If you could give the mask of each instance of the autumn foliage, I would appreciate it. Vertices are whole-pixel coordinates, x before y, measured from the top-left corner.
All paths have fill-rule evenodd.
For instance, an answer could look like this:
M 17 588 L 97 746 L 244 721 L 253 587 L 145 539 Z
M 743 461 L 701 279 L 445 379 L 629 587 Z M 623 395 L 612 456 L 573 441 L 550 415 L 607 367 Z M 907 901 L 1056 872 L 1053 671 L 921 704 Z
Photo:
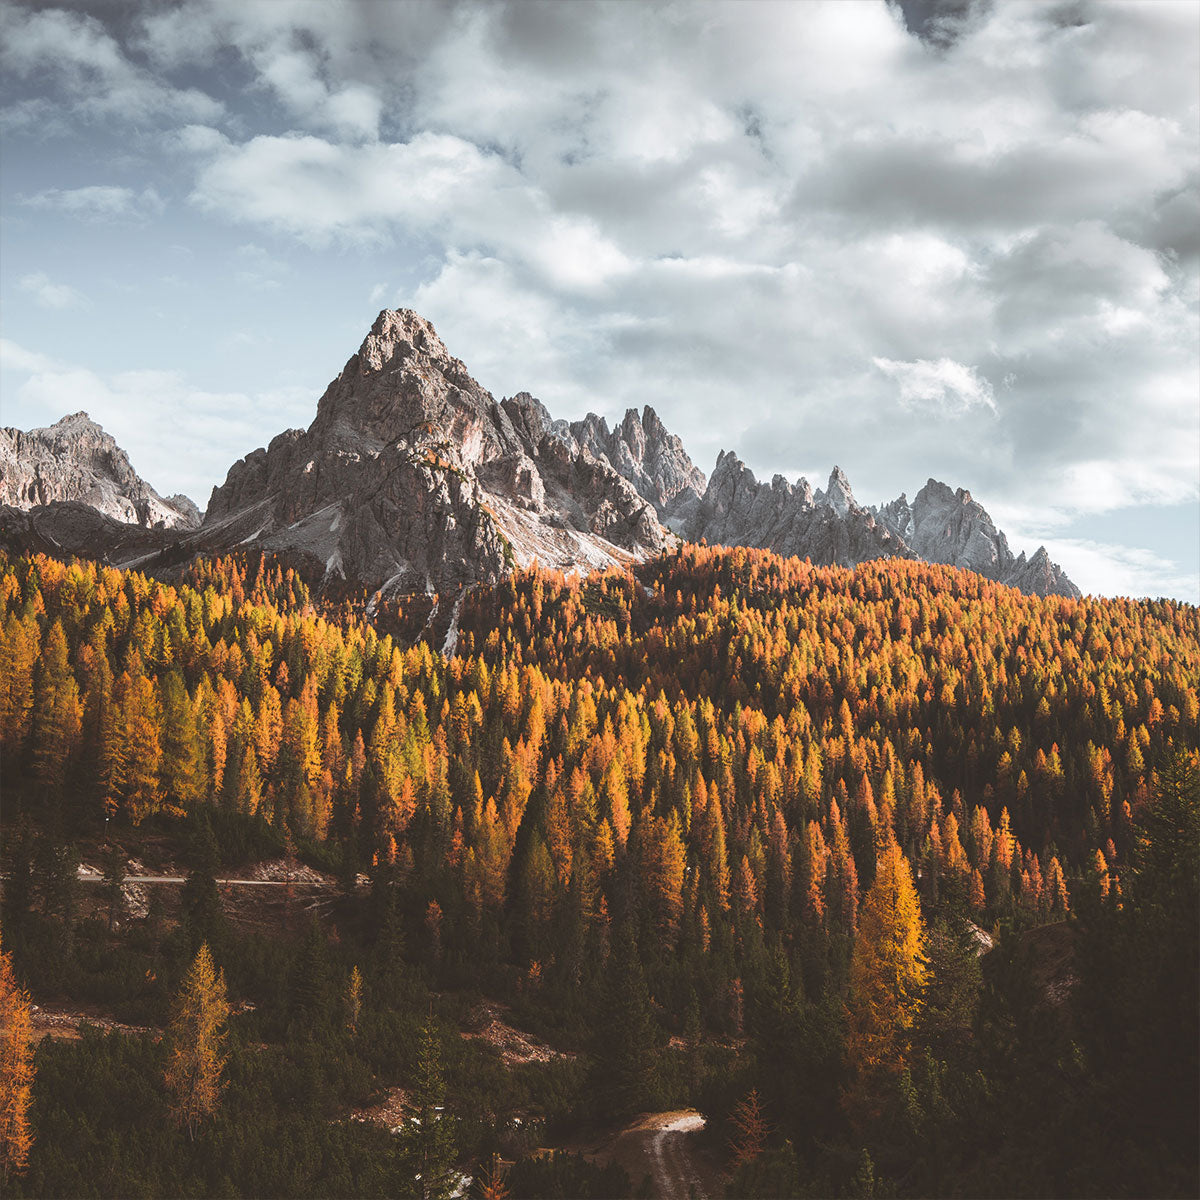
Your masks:
M 183 983 L 168 1034 L 169 1054 L 165 1077 L 166 1086 L 172 1097 L 172 1117 L 193 1139 L 198 1129 L 215 1111 L 220 1098 L 222 1070 L 226 1061 L 220 1049 L 229 1012 L 224 975 L 215 968 L 207 944 L 202 944 Z
M 532 569 L 436 605 L 459 616 L 453 656 L 430 600 L 354 596 L 317 602 L 296 572 L 258 558 L 195 562 L 164 579 L 39 556 L 0 559 L 0 759 L 7 820 L 52 821 L 65 838 L 103 827 L 174 837 L 183 820 L 293 846 L 344 879 L 353 946 L 325 998 L 297 1005 L 296 1013 L 325 1012 L 347 1041 L 364 1044 L 414 964 L 439 988 L 485 987 L 563 1022 L 587 1055 L 588 1093 L 608 1116 L 645 1110 L 666 1087 L 656 1069 L 688 1021 L 689 1075 L 699 1089 L 710 1038 L 757 1056 L 757 1073 L 728 1084 L 726 1120 L 751 1086 L 769 1147 L 740 1166 L 774 1180 L 780 1143 L 804 1133 L 817 1143 L 874 1122 L 877 1097 L 917 1071 L 905 1136 L 946 1116 L 925 1050 L 969 1045 L 980 984 L 974 954 L 946 954 L 968 925 L 1021 932 L 1132 898 L 1140 835 L 1163 763 L 1200 750 L 1200 613 L 1182 602 L 1030 597 L 955 568 L 892 560 L 828 569 L 758 550 L 689 547 L 638 566 L 581 579 Z M 197 1132 L 220 1092 L 220 977 L 196 958 L 172 1039 L 168 1078 L 182 1124 Z M 41 883 L 29 902 L 49 920 L 56 902 Z M 190 906 L 188 952 L 206 935 Z M 966 1082 L 955 1098 L 967 1114 L 978 1101 Z M 988 1016 L 1009 1037 L 1017 1017 Z
M 28 1116 L 34 1072 L 30 1000 L 14 978 L 10 954 L 0 951 L 0 1176 L 5 1182 L 13 1175 L 21 1173 L 27 1162 L 32 1143 Z
M 908 863 L 893 838 L 888 837 L 878 853 L 874 880 L 863 901 L 851 963 L 846 1012 L 847 1036 L 846 1051 L 851 1080 L 845 1099 L 851 1116 L 862 1123 L 876 1112 L 888 1087 L 907 1066 L 910 1039 L 922 1002 L 928 972 L 924 928 L 920 905 Z
M 876 840 L 889 834 L 919 873 L 927 897 L 949 889 L 984 919 L 1012 911 L 1038 922 L 1068 911 L 1071 874 L 1099 866 L 1115 876 L 1131 850 L 1133 815 L 1145 799 L 1149 767 L 1170 745 L 1197 741 L 1197 610 L 1176 603 L 1031 598 L 952 568 L 884 561 L 846 572 L 755 551 L 693 549 L 643 566 L 638 580 L 617 571 L 586 582 L 532 571 L 463 602 L 459 653 L 447 663 L 424 642 L 404 648 L 349 606 L 317 610 L 292 572 L 228 560 L 196 566 L 179 586 L 92 565 L 37 558 L 8 561 L 0 578 L 0 734 L 9 786 L 65 797 L 84 816 L 109 812 L 128 822 L 211 805 L 261 817 L 301 838 L 353 840 L 365 862 L 386 850 L 402 867 L 448 875 L 467 912 L 437 895 L 448 927 L 460 916 L 482 931 L 486 915 L 516 907 L 517 945 L 530 961 L 544 956 L 547 931 L 563 904 L 580 907 L 585 929 L 595 929 L 614 871 L 632 868 L 647 919 L 664 948 L 705 937 L 704 929 L 788 928 L 792 919 L 852 934 L 861 890 L 873 881 Z

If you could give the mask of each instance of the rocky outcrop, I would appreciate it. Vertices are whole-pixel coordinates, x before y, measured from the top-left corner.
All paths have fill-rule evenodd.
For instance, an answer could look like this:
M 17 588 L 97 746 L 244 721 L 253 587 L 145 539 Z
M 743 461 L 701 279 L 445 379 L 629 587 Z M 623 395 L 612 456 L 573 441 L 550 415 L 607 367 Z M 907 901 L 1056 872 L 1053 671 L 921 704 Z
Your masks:
M 1079 596 L 1079 591 L 1042 548 L 1027 561 L 1024 554 L 1014 557 L 1004 536 L 969 492 L 930 480 L 910 505 L 905 495 L 876 509 L 859 505 L 844 471 L 835 466 L 824 489 L 813 490 L 803 477 L 794 485 L 778 474 L 769 484 L 763 483 L 732 453 L 721 453 L 705 493 L 699 502 L 668 512 L 668 522 L 691 540 L 705 539 L 711 544 L 756 546 L 809 559 L 818 564 L 852 565 L 880 557 L 913 558 L 963 567 L 1032 594 Z
M 1004 533 L 997 529 L 987 511 L 964 489 L 953 490 L 945 484 L 930 478 L 910 505 L 904 494 L 874 511 L 879 523 L 904 540 L 922 560 L 967 568 L 996 581 L 1015 586 L 1028 593 L 1042 595 L 1057 594 L 1078 597 L 1080 592 L 1058 565 L 1051 562 L 1043 546 L 1027 561 L 1023 553 L 1014 557 Z
M 325 391 L 310 429 L 288 431 L 234 465 L 210 500 L 203 529 L 211 533 L 254 512 L 259 526 L 245 540 L 268 550 L 304 557 L 331 573 L 375 587 L 444 590 L 472 582 L 496 580 L 511 566 L 538 562 L 555 568 L 597 567 L 656 554 L 672 540 L 653 506 L 610 461 L 606 452 L 578 439 L 566 423 L 553 421 L 541 403 L 525 392 L 499 403 L 471 377 L 463 363 L 449 354 L 431 324 L 412 311 L 383 311 L 360 348 Z
M 0 504 L 24 511 L 56 502 L 77 501 L 119 522 L 155 529 L 188 529 L 200 525 L 200 514 L 194 503 L 182 495 L 164 499 L 136 473 L 127 456 L 112 437 L 82 411 L 63 418 L 48 428 L 25 431 L 0 427 Z
M 881 557 L 914 557 L 912 551 L 856 502 L 844 473 L 835 466 L 826 489 L 815 492 L 803 477 L 795 485 L 776 474 L 770 484 L 760 483 L 746 465 L 732 453 L 721 453 L 703 498 L 686 519 L 685 528 L 688 540 L 707 540 L 710 544 L 754 546 L 811 559 L 814 563 L 851 565 Z
M 591 414 L 569 426 L 572 435 L 597 458 L 605 458 L 618 473 L 632 483 L 636 492 L 662 512 L 678 501 L 684 503 L 691 497 L 699 498 L 705 490 L 705 476 L 691 461 L 678 436 L 668 431 L 652 407 L 646 405 L 641 414 L 632 408 L 628 409 L 621 423 L 610 432 L 604 418 Z
M 147 528 L 110 517 L 89 504 L 78 501 L 56 501 L 23 510 L 10 505 L 0 505 L 0 547 L 11 553 L 43 553 L 52 557 L 77 556 L 126 567 L 147 563 L 154 555 L 178 541 L 178 531 Z

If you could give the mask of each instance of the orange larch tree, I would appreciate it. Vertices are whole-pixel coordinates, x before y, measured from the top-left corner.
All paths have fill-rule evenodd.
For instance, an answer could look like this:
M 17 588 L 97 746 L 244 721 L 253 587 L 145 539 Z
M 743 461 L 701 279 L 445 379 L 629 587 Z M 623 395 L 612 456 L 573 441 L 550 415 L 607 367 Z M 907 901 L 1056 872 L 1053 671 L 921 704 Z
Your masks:
M 11 955 L 0 950 L 0 1176 L 6 1184 L 10 1177 L 24 1171 L 32 1144 L 28 1118 L 34 1074 L 30 1000 L 28 996 L 18 985 L 12 969 Z
M 849 993 L 846 1005 L 847 1034 L 846 1051 L 850 1080 L 843 1098 L 851 1118 L 859 1122 L 877 1115 L 886 1102 L 887 1089 L 907 1066 L 911 1032 L 921 1006 L 928 975 L 924 923 L 909 864 L 894 839 L 889 836 L 878 849 L 875 879 L 864 898 L 859 914 L 858 929 L 851 960 Z

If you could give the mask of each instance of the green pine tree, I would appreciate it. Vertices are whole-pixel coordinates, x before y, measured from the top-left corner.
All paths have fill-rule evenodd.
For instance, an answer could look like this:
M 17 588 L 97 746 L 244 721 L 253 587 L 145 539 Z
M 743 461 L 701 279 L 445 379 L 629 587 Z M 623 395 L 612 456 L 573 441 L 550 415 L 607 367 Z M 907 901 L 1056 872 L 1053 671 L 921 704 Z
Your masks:
M 625 924 L 616 933 L 603 982 L 593 1050 L 595 1088 L 601 1111 L 607 1115 L 622 1116 L 631 1114 L 649 1106 L 653 1096 L 654 1030 L 646 981 L 631 927 Z
M 456 1147 L 453 1119 L 446 1110 L 446 1090 L 442 1064 L 441 1042 L 437 1026 L 432 1017 L 422 1026 L 415 1075 L 412 1083 L 410 1119 L 405 1131 L 402 1160 L 407 1178 L 405 1185 L 406 1194 L 421 1200 L 447 1200 L 454 1192 Z

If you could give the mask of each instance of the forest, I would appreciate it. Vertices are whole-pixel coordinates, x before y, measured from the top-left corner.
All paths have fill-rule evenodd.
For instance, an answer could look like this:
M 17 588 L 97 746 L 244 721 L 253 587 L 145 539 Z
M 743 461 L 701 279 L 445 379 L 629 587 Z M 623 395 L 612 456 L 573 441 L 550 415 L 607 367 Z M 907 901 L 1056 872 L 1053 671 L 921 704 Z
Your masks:
M 423 633 L 426 600 L 320 596 L 293 570 L 260 555 L 196 561 L 169 582 L 80 560 L 0 556 L 0 779 L 3 789 L 0 1100 L 5 1195 L 24 1196 L 564 1196 L 653 1195 L 652 1182 L 580 1149 L 640 1114 L 695 1108 L 706 1118 L 699 1151 L 728 1197 L 1200 1195 L 1200 610 L 1171 600 L 1033 598 L 960 569 L 896 560 L 827 568 L 757 550 L 688 546 L 635 567 L 582 577 L 532 569 L 458 598 L 455 652 Z M 273 925 L 231 911 L 224 879 L 281 858 L 335 881 L 322 904 L 287 903 Z M 480 1002 L 496 1003 L 555 1053 L 515 1065 L 471 1031 Z M 129 863 L 155 857 L 187 878 L 136 916 L 123 908 Z M 84 1027 L 79 1038 L 31 1037 L 29 1003 L 107 1014 L 130 1029 Z M 406 1113 L 393 1130 L 351 1116 L 399 1087 Z M 80 883 L 82 862 L 99 865 L 103 880 Z

